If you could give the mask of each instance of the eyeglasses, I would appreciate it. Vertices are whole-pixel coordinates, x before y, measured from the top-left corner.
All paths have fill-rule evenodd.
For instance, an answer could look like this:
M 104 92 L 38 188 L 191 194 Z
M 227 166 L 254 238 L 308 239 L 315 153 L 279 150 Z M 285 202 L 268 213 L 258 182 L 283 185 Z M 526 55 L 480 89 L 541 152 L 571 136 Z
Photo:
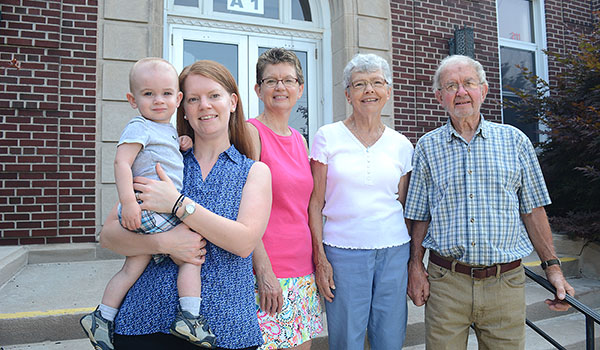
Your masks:
M 452 82 L 447 84 L 438 90 L 444 90 L 449 93 L 453 94 L 457 92 L 459 89 L 460 85 L 462 85 L 465 90 L 474 90 L 478 88 L 481 83 L 473 80 L 468 80 L 462 83 L 462 84 L 456 82 Z
M 287 77 L 283 79 L 267 78 L 265 78 L 260 81 L 261 83 L 262 84 L 269 88 L 273 88 L 276 87 L 279 82 L 281 82 L 287 87 L 293 87 L 297 86 L 298 82 L 299 82 L 297 78 L 291 77 Z
M 371 81 L 365 80 L 359 80 L 352 82 L 351 81 L 350 87 L 351 87 L 356 90 L 364 90 L 366 89 L 368 85 L 370 85 L 375 89 L 380 89 L 384 87 L 387 83 L 387 81 L 382 79 L 376 79 Z

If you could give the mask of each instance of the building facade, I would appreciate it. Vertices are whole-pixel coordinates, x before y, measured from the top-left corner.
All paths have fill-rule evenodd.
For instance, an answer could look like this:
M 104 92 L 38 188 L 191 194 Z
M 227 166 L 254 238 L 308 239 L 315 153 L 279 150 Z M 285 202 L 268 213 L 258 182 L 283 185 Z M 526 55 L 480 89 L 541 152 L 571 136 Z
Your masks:
M 486 68 L 490 90 L 482 111 L 487 119 L 515 124 L 536 139 L 537 125 L 519 118 L 501 105 L 502 98 L 512 98 L 506 85 L 521 86 L 515 63 L 527 67 L 549 80 L 561 70 L 560 65 L 544 56 L 543 49 L 564 52 L 575 49 L 578 35 L 591 30 L 596 19 L 592 12 L 600 8 L 600 0 L 579 0 L 567 2 L 555 0 L 438 0 L 420 1 L 398 0 L 173 0 L 156 1 L 138 0 L 122 1 L 112 0 L 4 0 L 0 8 L 0 151 L 0 245 L 92 242 L 107 214 L 117 201 L 112 165 L 120 132 L 129 119 L 137 114 L 126 101 L 129 69 L 138 58 L 149 56 L 165 57 L 179 70 L 197 59 L 214 59 L 226 65 L 237 79 L 247 117 L 256 117 L 263 109 L 254 92 L 256 58 L 266 49 L 277 46 L 294 50 L 301 60 L 305 74 L 305 93 L 290 122 L 309 139 L 321 125 L 345 118 L 350 110 L 345 100 L 341 70 L 356 52 L 379 54 L 386 58 L 393 68 L 393 99 L 383 111 L 385 123 L 408 136 L 414 143 L 421 135 L 445 122 L 448 118 L 436 101 L 431 89 L 431 78 L 439 61 L 449 53 L 452 37 L 457 45 L 467 32 L 469 52 Z

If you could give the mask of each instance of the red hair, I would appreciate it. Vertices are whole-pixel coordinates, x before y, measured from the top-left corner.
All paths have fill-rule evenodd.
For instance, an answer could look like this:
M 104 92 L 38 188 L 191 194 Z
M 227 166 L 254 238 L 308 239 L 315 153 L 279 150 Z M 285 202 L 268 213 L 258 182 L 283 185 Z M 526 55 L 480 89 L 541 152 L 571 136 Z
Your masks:
M 218 83 L 230 94 L 236 94 L 238 99 L 235 111 L 230 114 L 228 130 L 230 141 L 239 152 L 250 158 L 252 153 L 251 141 L 247 129 L 241 100 L 237 85 L 233 77 L 226 67 L 217 62 L 209 60 L 200 60 L 184 68 L 179 77 L 179 83 L 185 99 L 184 83 L 187 77 L 191 75 L 200 75 L 213 80 Z M 181 103 L 177 112 L 177 128 L 179 135 L 187 135 L 194 140 L 194 132 L 188 121 L 184 119 L 184 103 Z

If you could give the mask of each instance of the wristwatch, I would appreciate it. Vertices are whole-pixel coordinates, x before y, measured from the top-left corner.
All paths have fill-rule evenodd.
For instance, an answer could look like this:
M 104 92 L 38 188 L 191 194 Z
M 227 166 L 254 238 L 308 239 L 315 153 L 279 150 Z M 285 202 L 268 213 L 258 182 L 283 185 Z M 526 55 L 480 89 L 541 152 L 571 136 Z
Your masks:
M 558 259 L 550 259 L 541 263 L 541 267 L 544 271 L 548 266 L 554 265 L 558 265 L 561 266 L 561 261 Z
M 196 208 L 196 203 L 189 203 L 191 204 L 187 204 L 184 208 L 184 212 L 180 219 L 182 221 L 187 217 L 195 212 Z

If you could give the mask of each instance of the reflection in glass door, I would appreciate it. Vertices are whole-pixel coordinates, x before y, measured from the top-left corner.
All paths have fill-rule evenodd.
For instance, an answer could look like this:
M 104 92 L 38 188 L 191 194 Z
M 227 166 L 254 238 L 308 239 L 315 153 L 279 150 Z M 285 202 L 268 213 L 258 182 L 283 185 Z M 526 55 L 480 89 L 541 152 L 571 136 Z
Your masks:
M 238 46 L 234 44 L 218 43 L 190 40 L 183 40 L 183 67 L 187 66 L 198 60 L 211 60 L 216 61 L 224 65 L 231 73 L 237 82 L 238 80 L 238 68 L 239 64 L 238 59 Z

